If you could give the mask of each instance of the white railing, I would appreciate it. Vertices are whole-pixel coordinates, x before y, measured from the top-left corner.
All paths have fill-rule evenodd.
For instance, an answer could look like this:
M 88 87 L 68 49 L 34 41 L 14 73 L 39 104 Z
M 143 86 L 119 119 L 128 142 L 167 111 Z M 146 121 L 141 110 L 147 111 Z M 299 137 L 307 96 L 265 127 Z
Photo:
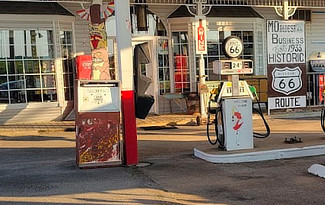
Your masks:
M 246 6 L 261 7 L 265 7 L 282 6 L 284 0 L 205 0 L 207 5 L 226 6 L 232 5 L 235 6 Z M 130 4 L 136 4 L 159 5 L 194 5 L 196 1 L 201 1 L 199 0 L 130 0 Z M 289 6 L 309 8 L 325 8 L 325 0 L 288 0 Z M 91 3 L 93 0 L 4 0 L 6 1 L 10 1 L 33 2 L 64 2 L 85 3 Z M 111 2 L 114 0 L 103 0 L 104 3 Z
M 245 5 L 248 6 L 260 6 L 269 7 L 278 6 L 282 6 L 283 2 L 283 0 L 206 0 L 208 5 L 215 5 L 224 6 L 228 5 L 241 6 Z M 181 5 L 187 4 L 188 5 L 193 5 L 195 2 L 195 0 L 130 0 L 131 4 L 159 4 L 168 5 L 172 4 Z M 325 7 L 325 0 L 288 0 L 289 6 L 302 7 L 309 7 L 307 8 L 316 7 Z

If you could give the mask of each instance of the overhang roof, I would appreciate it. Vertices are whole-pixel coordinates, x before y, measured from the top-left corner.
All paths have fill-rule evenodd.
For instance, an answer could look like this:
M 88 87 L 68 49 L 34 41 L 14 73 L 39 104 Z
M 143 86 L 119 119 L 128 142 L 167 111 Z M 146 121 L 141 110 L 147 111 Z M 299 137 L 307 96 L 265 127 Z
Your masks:
M 0 1 L 0 14 L 20 14 L 51 15 L 60 15 L 75 16 L 72 14 L 67 10 L 63 7 L 57 3 L 53 2 L 44 3 L 40 2 L 16 2 Z
M 255 10 L 250 7 L 230 6 L 225 6 L 221 7 L 216 6 L 212 6 L 210 12 L 205 16 L 210 17 L 243 17 L 241 18 L 251 17 L 264 18 L 258 14 Z M 186 6 L 180 6 L 180 7 L 176 9 L 173 13 L 168 16 L 168 18 L 190 17 L 194 17 L 194 15 L 190 14 Z

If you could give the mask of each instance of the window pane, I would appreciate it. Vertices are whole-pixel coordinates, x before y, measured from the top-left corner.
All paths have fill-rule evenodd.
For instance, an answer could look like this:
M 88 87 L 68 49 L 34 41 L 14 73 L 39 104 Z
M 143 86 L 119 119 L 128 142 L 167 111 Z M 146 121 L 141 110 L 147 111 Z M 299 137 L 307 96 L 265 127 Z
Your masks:
M 6 70 L 6 62 L 4 61 L 0 61 L 0 76 L 2 74 L 6 74 L 7 73 Z
M 174 44 L 178 44 L 179 42 L 179 34 L 177 33 L 172 33 L 172 39 Z
M 8 91 L 1 91 L 0 89 L 0 103 L 4 103 L 8 104 L 9 102 L 9 96 Z
M 64 90 L 65 96 L 65 100 L 70 100 L 71 99 L 70 96 L 69 88 L 65 88 Z
M 243 34 L 243 42 L 246 42 L 244 43 L 248 42 L 253 43 L 253 31 L 244 31 Z
M 55 73 L 55 68 L 54 61 L 48 60 L 42 60 L 40 61 L 41 65 L 41 72 L 44 73 Z
M 47 89 L 43 90 L 43 98 L 44 102 L 58 101 L 57 100 L 57 93 L 55 89 Z
M 26 103 L 26 99 L 24 90 L 20 90 L 18 91 L 10 91 L 10 96 L 11 102 L 12 104 L 17 103 Z
M 66 43 L 68 44 L 72 44 L 72 32 L 70 31 L 65 31 L 66 37 Z
M 181 31 L 180 36 L 181 43 L 187 43 L 188 41 L 187 33 L 186 32 L 182 32 Z
M 42 101 L 41 96 L 41 90 L 27 90 L 27 96 L 28 102 L 40 102 Z
M 73 72 L 74 68 L 73 70 L 73 62 L 70 58 L 69 60 L 67 60 L 68 67 L 68 71 L 71 72 Z
M 62 44 L 66 44 L 65 32 L 64 31 L 60 31 L 60 43 Z
M 254 55 L 254 51 L 253 44 L 244 44 L 244 55 Z
M 7 76 L 0 76 L 0 90 L 7 90 L 8 88 L 7 80 Z
M 208 30 L 207 33 L 207 42 L 210 43 L 218 43 L 219 41 L 219 31 L 213 30 Z
M 43 83 L 42 81 L 43 85 L 43 88 L 54 88 L 56 87 L 55 80 L 55 75 L 43 75 L 42 77 Z
M 8 73 L 11 74 L 23 74 L 23 61 L 9 61 L 8 64 Z
M 22 75 L 17 75 L 15 76 L 9 76 L 9 87 L 11 90 L 14 89 L 25 89 L 25 83 L 24 76 Z
M 47 30 L 47 36 L 48 44 L 53 44 L 54 43 L 53 38 L 53 31 L 51 30 Z
M 24 76 L 26 77 L 26 87 L 29 88 L 41 88 L 40 80 L 40 76 L 38 75 L 28 75 Z
M 70 86 L 69 81 L 69 75 L 68 74 L 64 74 L 63 79 L 64 77 L 64 87 L 69 87 Z
M 26 73 L 37 73 L 41 72 L 39 70 L 39 61 L 37 60 L 26 60 L 25 62 L 24 60 L 25 72 Z
M 208 55 L 214 56 L 218 56 L 219 54 L 219 45 L 217 44 L 208 44 Z

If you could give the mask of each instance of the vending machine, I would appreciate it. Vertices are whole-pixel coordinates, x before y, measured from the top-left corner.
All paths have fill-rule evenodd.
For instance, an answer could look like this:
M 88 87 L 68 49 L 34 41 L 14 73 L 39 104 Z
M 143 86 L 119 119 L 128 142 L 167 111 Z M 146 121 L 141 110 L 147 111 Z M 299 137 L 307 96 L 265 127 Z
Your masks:
M 76 118 L 75 122 L 76 126 L 76 159 L 78 167 L 82 168 L 87 167 L 99 167 L 119 165 L 122 164 L 122 147 L 120 134 L 121 102 L 120 82 L 113 80 L 76 80 L 76 101 L 75 99 Z
M 92 65 L 92 56 L 90 55 L 80 55 L 76 57 L 76 68 L 77 66 L 76 73 L 76 79 L 85 80 L 89 80 L 91 79 Z

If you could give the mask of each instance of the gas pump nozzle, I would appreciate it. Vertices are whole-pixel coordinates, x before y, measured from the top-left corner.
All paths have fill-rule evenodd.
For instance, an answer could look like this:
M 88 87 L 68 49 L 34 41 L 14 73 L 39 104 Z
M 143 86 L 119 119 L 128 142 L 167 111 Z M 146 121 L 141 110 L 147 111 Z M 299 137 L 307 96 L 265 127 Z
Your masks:
M 257 92 L 255 87 L 250 85 L 249 84 L 249 88 L 251 92 L 255 97 L 258 101 L 259 100 Z

